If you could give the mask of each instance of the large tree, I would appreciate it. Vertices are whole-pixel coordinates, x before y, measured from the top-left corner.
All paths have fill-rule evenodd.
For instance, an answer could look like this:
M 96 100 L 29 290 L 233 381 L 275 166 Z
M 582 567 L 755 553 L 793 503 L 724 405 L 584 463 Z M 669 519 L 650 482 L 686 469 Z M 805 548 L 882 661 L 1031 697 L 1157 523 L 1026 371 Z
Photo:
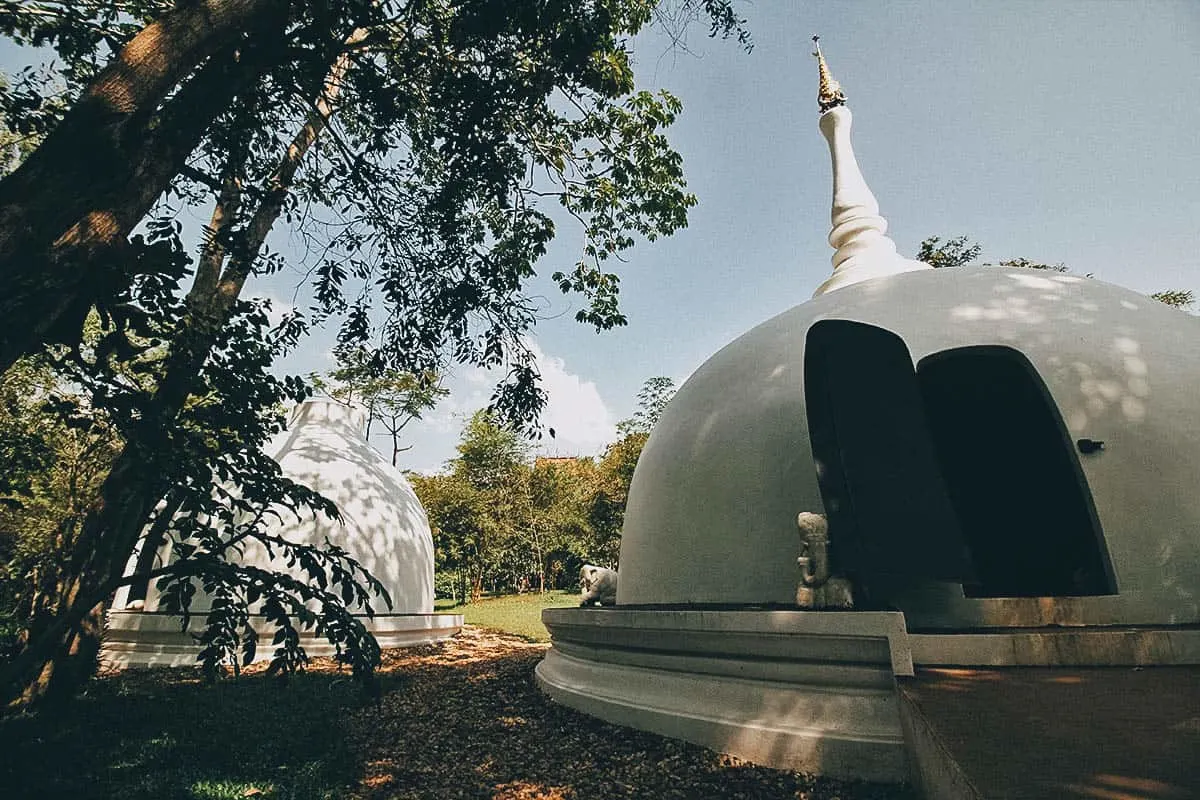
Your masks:
M 589 256 L 597 262 L 624 248 L 626 230 L 652 234 L 668 216 L 681 225 L 676 201 L 662 204 L 656 190 L 679 166 L 647 135 L 674 116 L 676 105 L 634 94 L 623 40 L 649 22 L 657 4 L 638 0 L 607 0 L 578 6 L 515 0 L 502 9 L 487 0 L 196 0 L 171 4 L 154 0 L 94 2 L 78 8 L 49 0 L 42 3 L 0 3 L 0 28 L 21 41 L 55 45 L 66 60 L 65 77 L 77 83 L 78 98 L 35 154 L 0 184 L 0 275 L 7 285 L 0 312 L 0 371 L 46 342 L 76 340 L 88 307 L 109 301 L 139 267 L 126 238 L 180 173 L 198 174 L 188 160 L 222 115 L 265 88 L 276 107 L 311 103 L 332 64 L 343 57 L 360 77 L 353 79 L 359 116 L 391 118 L 366 133 L 377 147 L 343 147 L 345 177 L 371 181 L 390 173 L 368 156 L 399 148 L 410 153 L 403 170 L 426 178 L 440 172 L 442 220 L 447 202 L 490 200 L 494 214 L 512 209 L 515 223 L 543 228 L 545 220 L 528 218 L 506 200 L 534 169 L 560 179 L 558 193 L 571 210 L 589 218 Z M 585 314 L 593 321 L 613 320 L 614 275 L 586 267 L 563 276 L 563 283 L 592 295 L 599 302 Z M 728 0 L 683 0 L 672 7 L 710 15 L 713 34 L 745 33 Z M 36 95 L 6 108 L 38 111 L 44 98 Z M 98 73 L 89 69 L 109 46 L 115 55 Z M 483 196 L 477 189 L 481 170 L 489 179 Z M 659 173 L 654 181 L 643 167 L 652 161 Z M 422 199 L 398 193 L 406 205 Z
M 554 275 L 563 290 L 583 293 L 588 302 L 577 317 L 601 329 L 625 322 L 616 304 L 618 280 L 605 266 L 640 234 L 652 239 L 682 226 L 694 198 L 684 189 L 681 162 L 662 134 L 680 108 L 674 97 L 635 91 L 625 42 L 650 19 L 653 3 L 625 0 L 581 4 L 507 3 L 503 15 L 485 0 L 339 1 L 197 0 L 172 5 L 148 1 L 89 4 L 72 10 L 55 3 L 0 6 L 0 25 L 26 39 L 57 46 L 78 98 L 36 151 L 0 184 L 0 271 L 8 290 L 0 302 L 0 369 L 48 341 L 70 345 L 62 364 L 92 388 L 121 431 L 126 445 L 92 502 L 68 562 L 27 633 L 25 650 L 2 677 L 6 696 L 28 698 L 44 691 L 56 659 L 76 653 L 88 619 L 116 584 L 143 526 L 156 514 L 226 518 L 227 534 L 189 552 L 228 554 L 245 535 L 232 510 L 260 518 L 271 502 L 320 507 L 251 453 L 280 424 L 271 404 L 305 390 L 270 378 L 264 365 L 310 322 L 337 317 L 342 346 L 371 348 L 377 367 L 428 375 L 448 357 L 484 366 L 507 365 L 507 378 L 494 399 L 496 411 L 517 422 L 531 420 L 544 401 L 523 335 L 535 317 L 521 290 L 556 229 L 545 202 L 563 207 L 584 232 L 583 257 Z M 300 265 L 315 276 L 313 307 L 271 343 L 260 311 L 240 299 L 249 277 L 280 268 L 282 258 L 266 249 L 267 236 L 282 219 L 315 255 Z M 267 589 L 220 558 L 206 558 L 162 576 L 185 606 L 193 578 L 223 596 L 232 620 Z M 188 266 L 170 219 L 188 203 L 213 209 L 189 291 L 174 292 Z M 148 387 L 115 380 L 111 361 L 138 357 L 144 341 L 165 348 Z M 107 326 L 97 349 L 82 347 L 81 320 L 94 305 Z M 5 108 L 22 121 L 41 108 L 36 94 L 5 93 Z M 243 494 L 215 509 L 203 489 L 215 480 L 232 480 Z M 147 236 L 128 237 L 157 201 L 163 203 Z M 349 581 L 355 565 L 334 551 L 327 562 Z M 105 67 L 91 70 L 106 45 L 117 53 Z M 714 16 L 716 33 L 741 23 L 735 18 Z M 705 2 L 696 6 L 715 14 L 730 4 Z M 238 459 L 214 446 L 235 443 Z M 303 600 L 303 587 L 291 585 L 289 598 Z M 194 522 L 187 536 L 210 537 Z

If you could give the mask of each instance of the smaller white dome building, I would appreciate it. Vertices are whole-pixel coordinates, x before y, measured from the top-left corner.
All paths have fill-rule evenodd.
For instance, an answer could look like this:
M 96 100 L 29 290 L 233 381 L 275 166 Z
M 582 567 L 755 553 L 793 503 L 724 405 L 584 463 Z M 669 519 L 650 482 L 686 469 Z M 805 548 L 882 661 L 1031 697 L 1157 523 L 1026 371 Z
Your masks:
M 327 540 L 343 548 L 383 584 L 393 602 L 390 611 L 381 598 L 373 598 L 374 617 L 363 621 L 383 648 L 428 643 L 455 635 L 462 626 L 462 615 L 433 613 L 433 541 L 425 510 L 405 477 L 365 440 L 365 411 L 330 399 L 311 399 L 295 407 L 287 428 L 267 448 L 286 476 L 322 494 L 337 505 L 343 519 L 339 522 L 310 512 L 299 518 L 287 511 L 271 523 L 275 533 L 293 542 L 321 546 Z M 202 629 L 207 600 L 198 596 L 193 602 L 192 631 L 180 632 L 178 618 L 158 611 L 158 594 L 152 582 L 141 590 L 120 589 L 109 614 L 102 658 L 113 665 L 194 666 L 198 649 L 189 633 Z M 248 547 L 242 561 L 272 570 L 287 570 L 281 558 L 272 559 L 261 546 Z M 325 639 L 302 630 L 302 643 L 310 656 L 332 655 L 333 649 Z M 154 557 L 158 563 L 168 563 L 171 557 L 169 541 Z M 131 593 L 144 596 L 144 607 L 133 611 Z M 256 655 L 260 659 L 271 658 L 272 648 L 263 646 Z M 270 626 L 260 618 L 259 633 L 270 633 Z

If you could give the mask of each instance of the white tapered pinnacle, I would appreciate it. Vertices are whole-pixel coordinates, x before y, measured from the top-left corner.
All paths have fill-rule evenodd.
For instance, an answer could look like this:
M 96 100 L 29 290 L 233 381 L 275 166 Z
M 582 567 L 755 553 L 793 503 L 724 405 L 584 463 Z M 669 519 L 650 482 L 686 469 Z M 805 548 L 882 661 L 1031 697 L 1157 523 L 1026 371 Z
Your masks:
M 899 256 L 894 242 L 886 234 L 888 223 L 879 213 L 878 202 L 865 182 L 854 154 L 850 138 L 852 115 L 839 85 L 832 77 L 818 45 L 814 54 L 818 60 L 820 79 L 818 102 L 822 112 L 818 125 L 830 148 L 833 178 L 833 196 L 829 242 L 835 250 L 832 260 L 834 273 L 819 286 L 814 297 L 846 285 L 886 275 L 931 268 L 928 264 Z

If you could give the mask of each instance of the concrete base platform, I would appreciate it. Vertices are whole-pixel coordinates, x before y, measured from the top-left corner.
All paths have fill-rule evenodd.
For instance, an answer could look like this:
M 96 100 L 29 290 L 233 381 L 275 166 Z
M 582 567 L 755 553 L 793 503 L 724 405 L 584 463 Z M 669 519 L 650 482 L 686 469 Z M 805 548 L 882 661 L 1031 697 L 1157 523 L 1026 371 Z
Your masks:
M 1099 667 L 1087 668 L 917 669 L 915 677 L 900 679 L 901 713 L 912 756 L 912 778 L 928 800 L 1095 798 L 1102 800 L 1173 800 L 1200 797 L 1200 666 L 1137 668 Z
M 876 781 L 903 781 L 908 775 L 894 674 L 912 672 L 903 644 L 903 616 L 892 612 L 719 611 L 701 610 L 632 610 L 600 609 L 547 609 L 542 615 L 554 645 L 535 672 L 541 689 L 557 701 L 605 720 L 701 744 L 766 766 Z
M 109 611 L 101 654 L 102 663 L 113 667 L 150 666 L 173 667 L 195 666 L 199 649 L 191 635 L 204 630 L 203 615 L 193 617 L 187 631 L 181 631 L 179 617 L 157 612 Z M 380 614 L 365 622 L 383 648 L 400 647 L 431 643 L 454 636 L 462 629 L 463 616 L 454 614 Z M 333 656 L 334 650 L 330 643 L 310 630 L 301 630 L 301 643 L 310 657 Z M 261 638 L 256 660 L 268 660 L 274 649 L 270 644 L 275 629 L 262 617 L 254 617 L 254 626 Z
M 554 644 L 535 674 L 542 689 L 558 702 L 612 722 L 687 740 L 767 766 L 876 781 L 920 780 L 930 798 L 1085 797 L 1120 799 L 1200 797 L 1200 630 L 1197 626 L 1147 627 L 1046 627 L 909 633 L 899 612 L 649 608 L 549 609 L 542 614 Z

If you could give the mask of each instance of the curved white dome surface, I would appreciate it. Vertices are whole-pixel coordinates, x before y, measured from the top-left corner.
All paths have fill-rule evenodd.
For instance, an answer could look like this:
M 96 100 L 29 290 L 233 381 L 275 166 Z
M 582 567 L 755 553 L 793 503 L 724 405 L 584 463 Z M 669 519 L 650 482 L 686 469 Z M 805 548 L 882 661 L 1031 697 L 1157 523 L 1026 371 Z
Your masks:
M 391 609 L 378 597 L 371 598 L 374 617 L 362 620 L 383 648 L 435 642 L 458 633 L 464 620 L 460 614 L 433 614 L 433 542 L 426 514 L 405 476 L 367 443 L 364 412 L 329 399 L 310 399 L 294 409 L 287 429 L 266 447 L 288 477 L 319 492 L 338 506 L 342 518 L 339 522 L 306 510 L 300 517 L 285 510 L 271 525 L 274 533 L 293 542 L 322 546 L 326 540 L 343 548 L 385 586 L 391 601 Z M 158 591 L 151 581 L 140 606 L 130 606 L 130 588 L 120 589 L 108 617 L 103 656 L 112 665 L 194 666 L 199 648 L 191 634 L 201 632 L 209 599 L 200 593 L 192 603 L 193 614 L 188 632 L 180 632 L 178 619 L 158 611 Z M 253 542 L 241 556 L 243 562 L 274 570 L 288 571 L 285 560 L 277 555 L 273 561 L 262 546 Z M 310 656 L 332 655 L 333 647 L 311 629 L 301 630 L 301 642 Z M 251 620 L 263 641 L 269 641 L 274 629 L 257 614 Z M 157 554 L 158 564 L 171 559 L 169 541 Z M 263 646 L 257 652 L 258 659 L 270 658 L 274 648 Z
M 897 552 L 903 557 L 910 536 L 916 556 L 879 581 L 875 601 L 905 611 L 910 629 L 1043 624 L 1176 624 L 1200 622 L 1200 490 L 1200 321 L 1145 296 L 1091 279 L 1014 268 L 985 267 L 920 271 L 872 280 L 817 297 L 758 326 L 717 353 L 680 388 L 647 442 L 632 482 L 622 541 L 618 605 L 795 605 L 798 540 L 795 518 L 799 511 L 829 512 L 835 548 L 841 508 L 827 509 L 814 454 L 814 440 L 856 438 L 860 461 L 843 468 L 872 470 L 870 492 L 849 499 L 862 525 L 863 514 L 896 521 Z M 828 347 L 808 370 L 833 370 L 846 382 L 840 394 L 826 386 L 806 397 L 806 350 L 817 322 L 854 321 L 907 349 L 906 371 L 918 366 L 922 382 L 947 351 L 1005 357 L 1033 376 L 1023 397 L 1003 369 L 990 378 L 973 368 L 974 387 L 959 386 L 953 369 L 932 389 L 941 404 L 923 408 L 938 426 L 944 414 L 954 420 L 935 447 L 920 431 L 895 442 L 896 421 L 912 418 L 911 399 L 891 361 L 862 349 Z M 1057 589 L 1044 593 L 1004 581 L 1007 537 L 1024 549 L 1072 547 L 1026 536 L 1027 525 L 1062 494 L 1075 494 L 1077 516 L 1086 514 L 1096 539 L 1089 561 L 1058 555 L 1064 576 L 1047 578 Z M 1035 389 L 1045 400 L 1045 435 L 1030 440 L 1029 482 L 1022 488 L 1023 466 L 973 486 L 961 465 L 989 465 L 1022 436 L 1021 418 L 1006 421 L 1000 397 L 1024 414 Z M 906 520 L 935 520 L 948 507 L 956 508 L 966 539 L 972 537 L 971 509 L 982 510 L 988 534 L 969 554 L 939 551 L 925 538 L 925 522 L 905 531 Z M 946 575 L 960 555 L 977 571 L 993 570 L 992 589 L 972 589 Z M 1062 464 L 1048 479 L 1070 478 L 1071 491 L 1045 493 L 1042 466 L 1049 459 Z M 821 426 L 809 424 L 814 403 L 824 408 Z M 943 476 L 920 469 L 929 453 Z M 849 495 L 859 492 L 858 475 L 846 479 Z M 947 486 L 958 481 L 954 503 L 946 504 Z M 912 446 L 915 477 L 905 466 Z M 867 497 L 893 500 L 881 508 Z
M 311 398 L 294 409 L 288 430 L 276 437 L 268 450 L 285 475 L 323 495 L 337 505 L 343 518 L 340 522 L 309 513 L 300 519 L 285 513 L 283 522 L 277 524 L 277 533 L 292 541 L 321 545 L 326 539 L 346 550 L 386 587 L 392 601 L 391 613 L 430 613 L 433 609 L 433 541 L 426 513 L 404 475 L 368 444 L 362 432 L 365 426 L 364 412 L 332 400 Z M 386 614 L 388 609 L 380 602 L 374 602 L 375 611 Z

